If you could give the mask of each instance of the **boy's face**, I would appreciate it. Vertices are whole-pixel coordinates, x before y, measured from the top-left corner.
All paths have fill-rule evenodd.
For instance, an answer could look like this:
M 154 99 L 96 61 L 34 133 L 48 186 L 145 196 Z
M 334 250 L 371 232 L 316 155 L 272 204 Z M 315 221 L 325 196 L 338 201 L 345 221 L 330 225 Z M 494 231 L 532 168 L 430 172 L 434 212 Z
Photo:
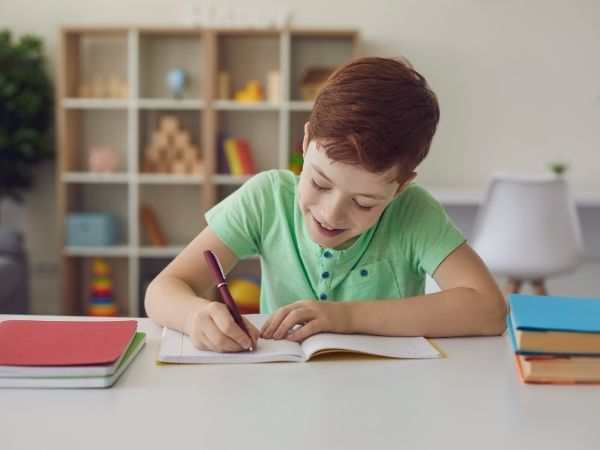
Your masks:
M 341 249 L 348 248 L 360 234 L 369 229 L 378 219 L 387 206 L 408 184 L 416 174 L 401 186 L 396 182 L 390 182 L 388 173 L 374 174 L 356 166 L 330 160 L 326 155 L 324 150 L 318 148 L 315 141 L 304 144 L 304 164 L 300 179 L 298 200 L 309 235 L 314 242 L 323 247 Z

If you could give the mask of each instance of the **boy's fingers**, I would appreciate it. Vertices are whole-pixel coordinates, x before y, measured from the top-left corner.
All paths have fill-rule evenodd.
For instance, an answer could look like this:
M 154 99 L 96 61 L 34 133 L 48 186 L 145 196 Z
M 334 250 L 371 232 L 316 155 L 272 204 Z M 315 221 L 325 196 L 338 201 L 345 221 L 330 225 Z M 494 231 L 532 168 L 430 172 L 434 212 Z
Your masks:
M 269 339 L 273 337 L 275 332 L 279 327 L 281 323 L 290 311 L 290 306 L 285 307 L 281 308 L 274 313 L 268 318 L 269 322 L 268 326 L 264 329 L 263 333 L 263 337 Z
M 252 344 L 252 340 L 235 322 L 232 316 L 228 313 L 214 316 L 213 319 L 217 327 L 223 335 L 237 343 L 238 348 L 230 351 L 239 351 L 242 349 L 248 349 Z
M 295 309 L 289 312 L 281 322 L 278 327 L 275 331 L 273 335 L 274 338 L 277 339 L 287 338 L 288 333 L 295 325 L 299 325 L 303 324 L 307 322 L 312 318 L 312 314 L 310 310 L 305 308 L 301 309 Z
M 248 320 L 246 318 L 242 317 L 248 331 L 250 337 L 252 341 L 254 349 L 256 349 L 259 333 L 258 329 Z
M 207 325 L 204 330 L 204 334 L 209 341 L 213 350 L 221 352 L 238 352 L 244 349 L 240 344 L 240 343 L 228 336 L 221 330 L 217 324 L 213 322 Z
M 286 339 L 297 342 L 300 342 L 309 337 L 319 332 L 319 330 L 314 320 L 304 325 L 291 333 L 286 337 Z

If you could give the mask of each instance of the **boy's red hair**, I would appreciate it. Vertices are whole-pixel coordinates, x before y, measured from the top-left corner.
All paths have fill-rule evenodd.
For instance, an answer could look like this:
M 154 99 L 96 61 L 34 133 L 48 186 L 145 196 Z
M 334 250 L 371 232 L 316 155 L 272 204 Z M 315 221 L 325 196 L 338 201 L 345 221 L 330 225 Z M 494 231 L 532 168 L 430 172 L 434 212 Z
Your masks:
M 353 165 L 360 165 L 370 172 L 380 173 L 393 168 L 394 180 L 402 182 L 427 155 L 439 120 L 439 108 L 436 95 L 429 87 L 423 76 L 416 72 L 407 60 L 376 57 L 366 57 L 351 61 L 338 68 L 330 77 L 316 99 L 309 121 L 308 140 L 316 140 L 320 148 L 324 149 L 330 159 Z

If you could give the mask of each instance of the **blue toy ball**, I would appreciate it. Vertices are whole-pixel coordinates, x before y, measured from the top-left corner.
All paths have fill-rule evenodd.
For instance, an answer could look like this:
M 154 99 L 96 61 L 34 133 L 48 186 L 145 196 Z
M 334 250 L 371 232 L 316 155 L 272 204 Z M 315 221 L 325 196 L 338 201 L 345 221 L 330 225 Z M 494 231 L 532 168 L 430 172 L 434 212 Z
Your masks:
M 180 68 L 176 68 L 168 71 L 167 74 L 167 84 L 169 89 L 173 95 L 177 98 L 181 98 L 184 89 L 186 84 L 187 78 L 187 74 L 185 70 Z

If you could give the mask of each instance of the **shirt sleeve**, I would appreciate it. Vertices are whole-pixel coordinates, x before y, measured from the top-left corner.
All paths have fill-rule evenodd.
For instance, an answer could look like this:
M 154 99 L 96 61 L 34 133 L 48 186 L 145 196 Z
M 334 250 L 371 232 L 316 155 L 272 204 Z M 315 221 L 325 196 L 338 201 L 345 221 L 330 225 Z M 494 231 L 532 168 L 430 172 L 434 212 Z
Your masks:
M 261 252 L 262 238 L 264 227 L 265 212 L 272 211 L 272 206 L 268 202 L 272 202 L 273 192 L 272 174 L 268 172 L 261 172 L 246 182 L 238 189 L 205 213 L 205 217 L 209 226 L 225 244 L 240 260 L 252 255 Z
M 398 243 L 409 264 L 415 272 L 432 275 L 443 261 L 457 248 L 465 242 L 466 238 L 453 222 L 440 203 L 420 187 L 413 185 L 401 203 L 402 205 L 400 232 L 398 234 Z

